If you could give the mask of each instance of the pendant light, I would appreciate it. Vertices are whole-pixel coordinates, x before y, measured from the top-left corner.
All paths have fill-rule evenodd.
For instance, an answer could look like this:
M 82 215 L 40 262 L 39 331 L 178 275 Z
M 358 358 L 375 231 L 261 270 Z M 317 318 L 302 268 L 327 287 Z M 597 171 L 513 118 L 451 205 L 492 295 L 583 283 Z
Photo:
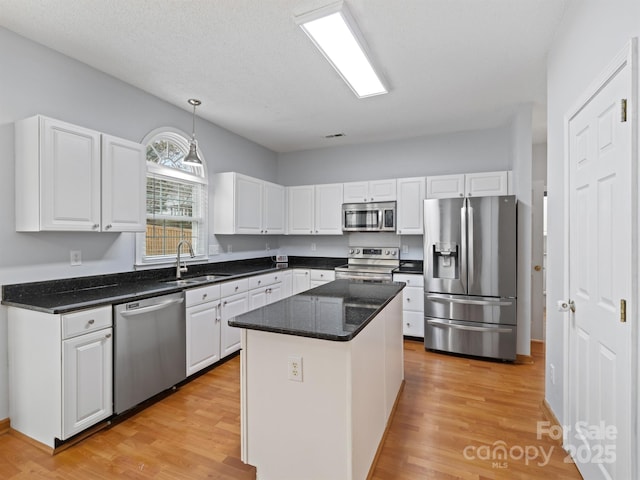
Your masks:
M 196 107 L 200 105 L 202 101 L 195 99 L 189 99 L 188 103 L 193 106 L 193 116 L 192 137 L 190 143 L 190 147 L 187 156 L 183 159 L 182 163 L 187 165 L 198 166 L 202 166 L 203 163 L 198 154 L 197 149 L 197 144 L 195 134 L 195 121 L 196 117 L 195 113 Z

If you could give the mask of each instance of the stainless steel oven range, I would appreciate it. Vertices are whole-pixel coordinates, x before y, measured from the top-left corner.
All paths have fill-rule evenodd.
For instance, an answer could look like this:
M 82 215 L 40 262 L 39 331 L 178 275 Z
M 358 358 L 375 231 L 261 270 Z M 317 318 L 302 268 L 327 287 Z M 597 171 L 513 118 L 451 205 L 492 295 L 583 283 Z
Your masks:
M 392 281 L 393 275 L 393 270 L 399 267 L 399 249 L 396 247 L 350 247 L 348 258 L 348 264 L 334 268 L 336 279 L 357 279 L 380 282 Z

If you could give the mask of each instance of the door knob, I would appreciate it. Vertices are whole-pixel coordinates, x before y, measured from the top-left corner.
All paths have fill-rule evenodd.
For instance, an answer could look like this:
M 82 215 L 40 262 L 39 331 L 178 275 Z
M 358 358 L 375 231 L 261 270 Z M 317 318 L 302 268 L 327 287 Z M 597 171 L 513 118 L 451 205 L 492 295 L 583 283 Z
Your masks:
M 542 267 L 539 265 L 535 265 L 534 268 L 534 270 L 538 272 L 542 270 Z

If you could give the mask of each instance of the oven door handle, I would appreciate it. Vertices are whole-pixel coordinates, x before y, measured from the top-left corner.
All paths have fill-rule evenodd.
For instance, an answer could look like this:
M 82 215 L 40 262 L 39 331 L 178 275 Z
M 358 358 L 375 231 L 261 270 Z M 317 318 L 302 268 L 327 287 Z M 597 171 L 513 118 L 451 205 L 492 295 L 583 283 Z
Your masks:
M 427 320 L 428 324 L 438 327 L 449 327 L 454 329 L 461 330 L 479 332 L 507 333 L 514 331 L 510 328 L 488 327 L 478 327 L 449 323 L 445 321 L 433 320 Z
M 445 297 L 437 295 L 426 295 L 425 298 L 429 300 L 442 302 L 445 303 L 452 303 L 473 305 L 484 306 L 509 306 L 513 305 L 513 301 L 489 300 L 479 300 L 467 299 L 453 298 Z

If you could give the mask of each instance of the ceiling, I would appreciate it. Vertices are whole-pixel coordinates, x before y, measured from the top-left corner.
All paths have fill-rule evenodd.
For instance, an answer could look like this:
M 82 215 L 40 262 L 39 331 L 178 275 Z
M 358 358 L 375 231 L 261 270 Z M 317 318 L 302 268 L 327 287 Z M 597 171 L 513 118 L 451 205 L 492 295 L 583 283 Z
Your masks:
M 534 142 L 546 140 L 546 55 L 568 0 L 350 0 L 346 1 L 390 87 L 390 94 L 358 100 L 295 23 L 293 17 L 327 4 L 333 0 L 105 0 L 0 0 L 0 25 L 8 29 L 94 67 L 189 111 L 188 97 L 202 100 L 197 115 L 279 153 L 331 146 L 392 140 L 440 133 L 498 127 L 507 123 L 519 104 L 533 103 Z M 344 132 L 344 137 L 328 139 L 324 136 Z

